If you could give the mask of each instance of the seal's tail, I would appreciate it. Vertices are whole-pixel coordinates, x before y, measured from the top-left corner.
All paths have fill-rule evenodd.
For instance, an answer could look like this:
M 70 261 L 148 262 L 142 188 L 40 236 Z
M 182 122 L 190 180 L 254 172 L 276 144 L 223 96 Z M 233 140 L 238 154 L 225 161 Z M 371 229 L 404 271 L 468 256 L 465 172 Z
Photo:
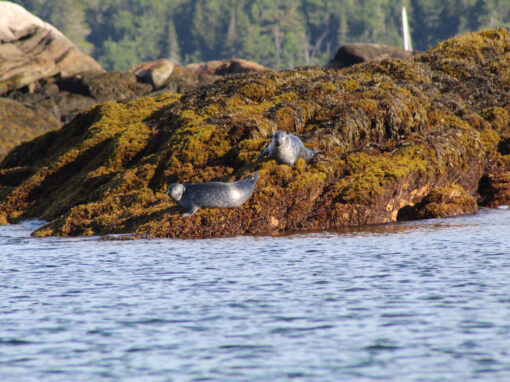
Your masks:
M 256 172 L 248 178 L 251 181 L 249 182 L 255 183 L 258 179 L 258 171 Z

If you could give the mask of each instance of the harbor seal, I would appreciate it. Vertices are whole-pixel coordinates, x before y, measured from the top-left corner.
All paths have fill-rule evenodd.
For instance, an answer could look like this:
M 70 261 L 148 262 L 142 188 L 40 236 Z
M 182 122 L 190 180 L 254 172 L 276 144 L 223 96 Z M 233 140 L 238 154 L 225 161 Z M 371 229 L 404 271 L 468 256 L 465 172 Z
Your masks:
M 321 151 L 311 149 L 307 149 L 302 142 L 296 135 L 288 134 L 284 131 L 277 131 L 273 136 L 270 145 L 259 155 L 258 160 L 268 154 L 271 158 L 275 158 L 280 163 L 292 166 L 299 158 L 304 158 L 308 164 L 314 156 Z
M 209 182 L 193 184 L 188 183 L 184 184 L 175 183 L 168 186 L 168 195 L 174 199 L 179 205 L 185 209 L 182 216 L 191 216 L 200 208 L 234 208 L 238 207 L 248 200 L 253 193 L 258 176 L 258 172 L 243 180 L 240 180 L 232 183 L 214 182 Z

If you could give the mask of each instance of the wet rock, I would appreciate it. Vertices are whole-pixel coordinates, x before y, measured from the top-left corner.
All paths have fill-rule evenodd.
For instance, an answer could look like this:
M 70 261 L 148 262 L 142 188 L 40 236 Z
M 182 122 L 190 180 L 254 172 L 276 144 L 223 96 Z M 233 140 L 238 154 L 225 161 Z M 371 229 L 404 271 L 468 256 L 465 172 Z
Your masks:
M 410 52 L 397 47 L 378 44 L 362 43 L 352 43 L 350 44 L 346 44 L 339 48 L 332 60 L 326 65 L 327 68 L 338 69 L 351 66 L 359 63 L 390 58 L 409 58 L 416 54 L 416 52 Z
M 502 205 L 510 205 L 510 158 L 507 158 L 508 165 L 504 166 L 490 166 L 489 169 L 480 180 L 479 191 L 480 197 L 479 204 L 483 206 L 496 207 Z
M 495 205 L 506 199 L 496 196 L 497 184 L 505 184 L 505 174 L 510 171 L 507 140 L 510 135 L 509 115 L 510 69 L 507 56 L 510 49 L 510 33 L 501 29 L 463 35 L 446 41 L 422 55 L 408 60 L 390 59 L 366 62 L 340 71 L 315 66 L 278 72 L 264 71 L 221 77 L 213 83 L 193 88 L 182 96 L 167 94 L 136 99 L 127 103 L 105 103 L 88 109 L 62 128 L 20 145 L 9 153 L 0 164 L 0 221 L 6 223 L 28 218 L 40 218 L 50 222 L 35 232 L 35 236 L 133 233 L 142 237 L 205 237 L 318 230 L 395 221 L 412 207 L 416 217 L 447 216 L 476 211 L 477 202 Z M 166 193 L 168 184 L 177 182 L 232 181 L 243 178 L 259 170 L 259 179 L 252 197 L 241 207 L 234 209 L 203 209 L 190 218 L 182 218 L 179 209 Z M 301 159 L 292 167 L 257 158 L 278 128 L 300 136 L 306 146 L 323 152 L 319 161 L 308 165 Z
M 468 194 L 463 188 L 457 185 L 434 189 L 423 198 L 420 202 L 413 206 L 407 206 L 402 208 L 398 211 L 397 220 L 414 220 L 432 218 L 443 218 L 466 214 L 474 213 L 478 211 L 478 207 L 476 199 L 473 195 Z

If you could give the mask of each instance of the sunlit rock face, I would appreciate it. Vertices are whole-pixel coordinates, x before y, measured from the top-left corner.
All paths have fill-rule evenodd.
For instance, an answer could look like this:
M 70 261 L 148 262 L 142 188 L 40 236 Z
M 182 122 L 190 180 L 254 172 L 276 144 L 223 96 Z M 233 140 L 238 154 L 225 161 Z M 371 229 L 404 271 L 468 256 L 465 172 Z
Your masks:
M 68 76 L 85 71 L 102 71 L 101 66 L 91 57 L 83 53 L 59 31 L 51 25 L 41 20 L 20 6 L 10 2 L 0 1 L 0 94 L 32 84 L 38 80 L 56 75 Z

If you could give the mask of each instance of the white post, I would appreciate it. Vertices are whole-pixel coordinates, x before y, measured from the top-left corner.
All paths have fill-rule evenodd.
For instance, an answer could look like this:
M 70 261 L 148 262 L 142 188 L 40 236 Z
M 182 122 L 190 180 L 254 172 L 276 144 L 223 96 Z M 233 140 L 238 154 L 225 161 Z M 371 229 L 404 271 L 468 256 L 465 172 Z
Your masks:
M 407 51 L 411 51 L 413 50 L 412 45 L 411 38 L 406 10 L 406 8 L 402 6 L 402 19 L 403 31 L 404 49 Z

